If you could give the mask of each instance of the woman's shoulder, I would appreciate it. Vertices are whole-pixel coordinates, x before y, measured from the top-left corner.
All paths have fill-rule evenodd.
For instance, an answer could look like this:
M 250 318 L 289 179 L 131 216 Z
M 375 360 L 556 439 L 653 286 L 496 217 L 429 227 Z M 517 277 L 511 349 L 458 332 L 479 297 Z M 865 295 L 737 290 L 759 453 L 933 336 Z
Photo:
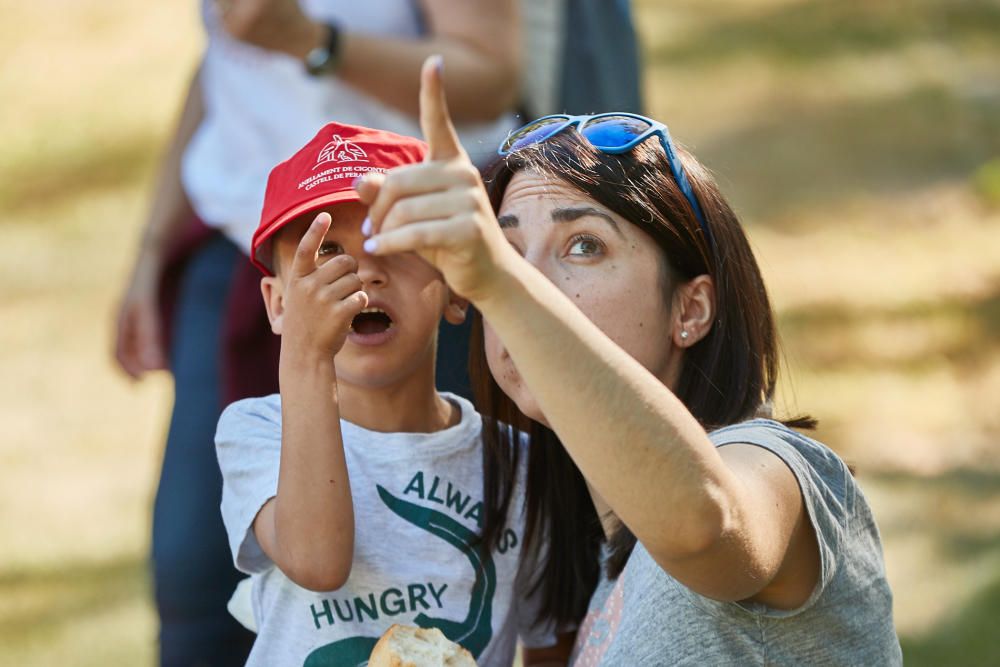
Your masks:
M 733 444 L 748 444 L 768 449 L 783 459 L 790 455 L 807 463 L 814 468 L 839 474 L 849 472 L 846 463 L 829 446 L 794 429 L 776 420 L 764 418 L 757 418 L 719 428 L 709 433 L 709 438 L 717 448 Z
M 857 485 L 849 468 L 842 458 L 826 445 L 777 421 L 770 419 L 753 419 L 714 430 L 708 435 L 716 448 L 730 445 L 743 444 L 764 448 L 783 461 L 794 474 L 808 505 L 824 506 L 837 524 L 845 524 L 856 509 Z

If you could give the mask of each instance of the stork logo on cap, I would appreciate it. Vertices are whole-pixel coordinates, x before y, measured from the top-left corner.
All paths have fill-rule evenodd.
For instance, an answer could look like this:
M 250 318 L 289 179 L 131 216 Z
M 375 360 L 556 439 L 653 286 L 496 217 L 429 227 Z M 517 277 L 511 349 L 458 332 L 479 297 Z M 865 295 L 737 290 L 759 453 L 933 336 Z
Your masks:
M 320 151 L 314 169 L 328 162 L 344 162 L 355 161 L 368 162 L 368 157 L 364 150 L 354 143 L 344 139 L 338 134 L 334 134 L 331 141 L 325 145 Z

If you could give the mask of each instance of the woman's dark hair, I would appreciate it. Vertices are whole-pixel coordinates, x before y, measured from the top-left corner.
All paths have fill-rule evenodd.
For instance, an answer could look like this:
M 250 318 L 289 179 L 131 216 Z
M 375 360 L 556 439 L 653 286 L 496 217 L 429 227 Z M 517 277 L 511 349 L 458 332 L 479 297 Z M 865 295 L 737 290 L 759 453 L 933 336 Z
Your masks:
M 770 413 L 779 366 L 778 342 L 773 313 L 756 260 L 741 225 L 707 170 L 681 147 L 674 146 L 704 214 L 711 237 L 706 237 L 689 203 L 673 179 L 661 145 L 654 136 L 621 156 L 603 153 L 569 130 L 544 142 L 529 145 L 494 163 L 483 176 L 494 210 L 498 210 L 506 188 L 515 174 L 524 170 L 561 181 L 613 211 L 648 234 L 662 250 L 664 302 L 669 306 L 676 286 L 706 273 L 714 280 L 716 317 L 707 335 L 685 351 L 675 393 L 707 431 Z M 509 506 L 520 447 L 512 446 L 524 434 L 529 435 L 526 504 L 526 547 L 537 546 L 547 537 L 548 549 L 537 585 L 542 586 L 541 616 L 559 621 L 579 620 L 585 612 L 587 601 L 599 575 L 599 546 L 604 537 L 584 479 L 553 432 L 523 415 L 493 380 L 486 363 L 481 315 L 475 313 L 470 348 L 470 370 L 477 406 L 485 419 L 484 438 L 484 539 L 488 545 L 498 541 Z M 608 573 L 618 577 L 637 539 L 621 524 L 609 542 Z M 815 424 L 806 416 L 785 423 L 802 428 Z M 672 333 L 663 331 L 664 345 Z

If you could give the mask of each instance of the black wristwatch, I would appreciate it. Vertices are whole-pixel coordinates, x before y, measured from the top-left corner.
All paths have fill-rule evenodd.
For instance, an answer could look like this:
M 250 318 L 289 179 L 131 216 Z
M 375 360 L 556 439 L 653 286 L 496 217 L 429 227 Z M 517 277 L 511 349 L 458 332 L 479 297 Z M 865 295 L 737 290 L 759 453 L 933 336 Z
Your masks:
M 333 23 L 326 24 L 327 34 L 323 44 L 311 50 L 307 55 L 305 61 L 306 72 L 314 76 L 321 76 L 330 74 L 337 68 L 340 58 L 340 27 Z

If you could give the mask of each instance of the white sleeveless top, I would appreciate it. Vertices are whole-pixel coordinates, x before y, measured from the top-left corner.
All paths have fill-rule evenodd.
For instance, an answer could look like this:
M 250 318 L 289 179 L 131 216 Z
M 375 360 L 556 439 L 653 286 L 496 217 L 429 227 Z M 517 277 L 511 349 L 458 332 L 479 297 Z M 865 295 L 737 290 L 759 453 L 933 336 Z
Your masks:
M 421 136 L 417 119 L 388 107 L 333 76 L 316 78 L 306 74 L 302 63 L 293 57 L 248 45 L 229 36 L 222 27 L 213 1 L 203 0 L 202 15 L 208 38 L 200 78 L 206 114 L 183 155 L 181 180 L 196 213 L 206 224 L 218 228 L 248 254 L 251 237 L 259 222 L 267 176 L 271 168 L 303 146 L 327 122 L 334 121 L 383 129 L 406 135 Z M 301 0 L 303 11 L 315 20 L 335 21 L 346 30 L 376 35 L 416 38 L 422 33 L 415 0 Z M 517 123 L 512 113 L 493 122 L 458 127 L 464 145 L 477 165 L 490 161 L 498 144 Z

